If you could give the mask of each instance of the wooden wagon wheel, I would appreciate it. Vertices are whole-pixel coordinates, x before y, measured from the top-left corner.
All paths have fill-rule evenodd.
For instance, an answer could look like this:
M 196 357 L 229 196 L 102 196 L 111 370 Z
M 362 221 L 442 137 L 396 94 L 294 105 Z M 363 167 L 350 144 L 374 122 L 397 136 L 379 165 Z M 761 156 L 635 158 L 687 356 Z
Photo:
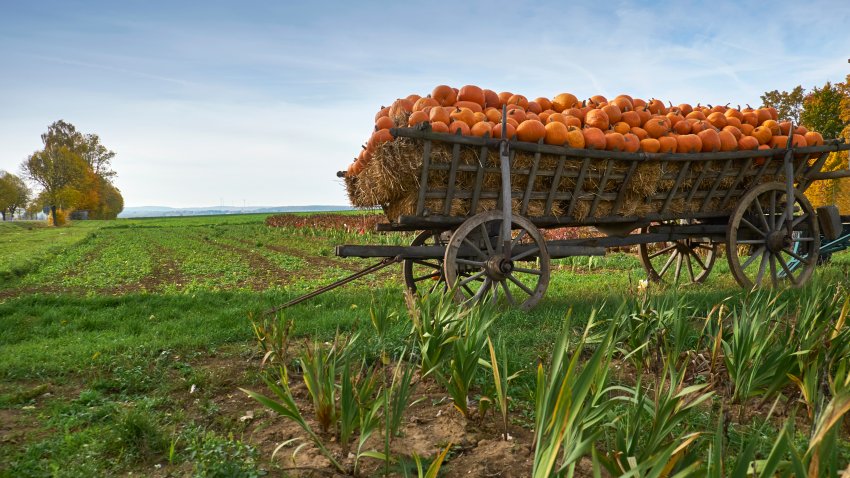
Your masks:
M 452 235 L 447 246 L 444 260 L 445 278 L 448 284 L 454 285 L 456 299 L 461 302 L 478 301 L 489 294 L 493 301 L 498 301 L 500 295 L 504 296 L 508 303 L 527 311 L 533 308 L 545 294 L 550 278 L 550 259 L 544 238 L 536 226 L 524 217 L 512 215 L 511 242 L 511 257 L 505 257 L 502 253 L 503 240 L 500 236 L 503 214 L 499 209 L 478 214 L 466 220 Z
M 413 293 L 426 290 L 430 293 L 440 290 L 446 290 L 446 285 L 443 270 L 443 257 L 438 258 L 418 259 L 404 259 L 402 266 L 406 288 Z M 446 246 L 447 240 L 440 231 L 424 231 L 416 236 L 411 245 L 412 247 L 423 246 Z
M 787 278 L 795 288 L 801 286 L 811 277 L 817 263 L 820 244 L 819 226 L 814 209 L 802 193 L 795 191 L 795 205 L 790 225 L 786 216 L 786 187 L 785 183 L 774 182 L 759 185 L 747 192 L 740 201 L 731 217 L 727 231 L 727 259 L 734 278 L 745 289 L 760 288 L 764 282 L 774 287 Z M 793 270 L 789 265 L 790 260 L 798 260 L 801 264 Z
M 680 283 L 680 278 L 684 275 L 689 279 L 690 283 L 701 283 L 709 276 L 717 256 L 718 244 L 714 243 L 707 239 L 697 238 L 689 238 L 672 241 L 644 244 L 639 244 L 639 258 L 648 275 L 648 279 L 654 282 L 670 282 L 674 284 Z M 648 226 L 641 229 L 642 234 L 650 233 Z

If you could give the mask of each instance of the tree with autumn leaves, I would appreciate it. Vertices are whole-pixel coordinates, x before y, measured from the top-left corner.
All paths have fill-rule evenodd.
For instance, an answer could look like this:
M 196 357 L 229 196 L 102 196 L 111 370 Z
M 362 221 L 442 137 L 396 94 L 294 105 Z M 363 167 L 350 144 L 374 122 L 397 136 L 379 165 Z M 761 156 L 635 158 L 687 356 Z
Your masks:
M 94 134 L 81 134 L 72 124 L 59 120 L 50 125 L 47 132 L 41 136 L 44 147 L 27 158 L 21 166 L 25 176 L 42 189 L 34 201 L 41 205 L 49 207 L 56 226 L 58 210 L 88 210 L 90 219 L 114 219 L 123 209 L 123 198 L 111 180 L 117 175 L 111 168 L 111 161 L 116 154 L 101 144 L 98 136 Z
M 761 96 L 764 105 L 774 107 L 779 111 L 781 119 L 789 119 L 808 128 L 819 132 L 827 139 L 843 137 L 846 141 L 850 141 L 850 74 L 844 81 L 836 84 L 828 82 L 822 87 L 815 87 L 808 93 L 799 85 L 789 92 L 770 91 Z M 843 215 L 850 214 L 850 178 L 839 180 L 817 181 L 807 190 L 806 195 L 816 207 L 821 205 L 836 204 Z M 824 166 L 823 171 L 832 171 L 848 168 L 848 152 L 831 153 Z

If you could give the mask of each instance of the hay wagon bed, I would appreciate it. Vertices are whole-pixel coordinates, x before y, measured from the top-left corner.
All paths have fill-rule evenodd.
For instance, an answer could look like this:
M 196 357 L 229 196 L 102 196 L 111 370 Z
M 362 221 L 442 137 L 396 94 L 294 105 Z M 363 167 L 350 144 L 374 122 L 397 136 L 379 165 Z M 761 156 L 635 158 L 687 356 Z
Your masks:
M 403 262 L 405 282 L 411 290 L 439 288 L 451 284 L 459 300 L 504 299 L 511 304 L 529 310 L 544 296 L 550 277 L 550 259 L 574 256 L 604 255 L 606 247 L 639 246 L 641 261 L 652 280 L 703 282 L 710 272 L 723 244 L 732 275 L 743 288 L 776 285 L 785 280 L 798 287 L 808 280 L 817 262 L 823 231 L 827 242 L 840 238 L 842 221 L 834 205 L 815 210 L 803 194 L 814 181 L 850 177 L 850 171 L 821 172 L 829 153 L 850 149 L 850 145 L 835 141 L 811 147 L 779 149 L 688 154 L 650 154 L 578 149 L 535 143 L 435 133 L 426 127 L 392 129 L 396 142 L 415 153 L 418 182 L 404 199 L 383 205 L 391 223 L 378 225 L 380 231 L 421 231 L 409 246 L 341 245 L 335 251 L 340 257 L 380 257 Z M 606 236 L 588 239 L 546 240 L 546 229 L 592 225 Z M 359 178 L 345 178 L 350 189 Z

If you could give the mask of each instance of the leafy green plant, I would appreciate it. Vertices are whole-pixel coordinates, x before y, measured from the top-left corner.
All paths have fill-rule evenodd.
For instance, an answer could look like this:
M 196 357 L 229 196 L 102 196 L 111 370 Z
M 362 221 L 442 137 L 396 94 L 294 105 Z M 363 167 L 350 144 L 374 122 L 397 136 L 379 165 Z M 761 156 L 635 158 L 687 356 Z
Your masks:
M 519 376 L 519 372 L 510 375 L 510 363 L 508 354 L 505 347 L 504 341 L 498 340 L 495 348 L 492 341 L 488 335 L 487 342 L 490 359 L 490 368 L 492 372 L 495 396 L 495 401 L 502 417 L 503 433 L 503 439 L 508 440 L 508 410 L 509 388 L 510 382 Z
M 452 344 L 459 339 L 459 327 L 465 313 L 453 300 L 449 294 L 425 294 L 418 296 L 407 293 L 406 298 L 412 325 L 412 333 L 415 339 L 420 357 L 420 372 L 422 377 L 441 373 L 442 366 L 449 361 L 453 351 Z
M 699 466 L 697 454 L 688 448 L 702 435 L 699 431 L 689 432 L 688 422 L 698 406 L 710 398 L 714 392 L 704 392 L 708 384 L 684 386 L 684 370 L 677 371 L 665 360 L 661 379 L 646 387 L 639 378 L 636 387 L 614 386 L 610 390 L 625 393 L 614 398 L 626 405 L 625 412 L 612 422 L 614 435 L 605 452 L 600 454 L 600 461 L 611 475 L 654 476 L 687 476 L 696 472 Z
M 331 464 L 334 468 L 343 473 L 347 472 L 346 468 L 341 464 L 327 447 L 325 443 L 306 421 L 297 406 L 289 385 L 288 373 L 285 367 L 281 367 L 280 374 L 280 386 L 265 376 L 264 381 L 276 398 L 270 398 L 252 391 L 240 388 L 242 391 L 266 407 L 274 411 L 284 418 L 296 423 L 307 435 L 310 441 Z M 292 443 L 298 439 L 293 439 L 280 444 L 274 452 L 273 456 L 284 446 Z
M 795 363 L 794 350 L 787 349 L 787 341 L 780 335 L 778 318 L 785 308 L 775 298 L 771 300 L 755 300 L 743 303 L 740 309 L 733 309 L 730 313 L 731 318 L 730 337 L 722 341 L 725 365 L 732 383 L 732 400 L 744 404 L 747 399 L 759 395 L 767 397 L 789 383 L 787 372 Z
M 291 335 L 294 329 L 295 322 L 289 319 L 282 313 L 264 314 L 259 317 L 255 317 L 252 313 L 248 315 L 255 337 L 260 348 L 264 355 L 261 361 L 261 367 L 267 363 L 279 365 L 284 365 L 288 359 L 288 355 Z
M 223 478 L 257 478 L 261 475 L 256 462 L 258 453 L 255 448 L 238 440 L 234 440 L 232 436 L 225 438 L 210 432 L 204 432 L 194 437 L 187 445 L 188 460 L 193 464 L 194 477 Z
M 542 363 L 538 364 L 535 397 L 535 444 L 532 476 L 536 478 L 560 477 L 570 475 L 574 472 L 576 462 L 589 451 L 593 442 L 602 434 L 596 425 L 603 419 L 606 406 L 603 394 L 607 380 L 607 374 L 613 350 L 612 339 L 613 327 L 610 327 L 589 359 L 579 369 L 579 362 L 592 329 L 595 325 L 596 312 L 592 313 L 581 337 L 576 343 L 570 356 L 570 311 L 563 330 L 553 349 L 550 367 L 547 374 Z
M 404 414 L 407 408 L 418 403 L 421 399 L 411 402 L 411 398 L 415 388 L 413 378 L 416 367 L 412 364 L 406 361 L 403 353 L 392 373 L 392 379 L 387 389 L 387 411 L 386 415 L 387 425 L 387 433 L 388 437 L 399 436 L 402 422 Z
M 464 417 L 469 417 L 468 397 L 474 380 L 481 364 L 484 360 L 487 348 L 487 332 L 495 319 L 494 311 L 490 306 L 481 304 L 474 304 L 466 312 L 459 331 L 459 336 L 453 343 L 451 360 L 449 360 L 447 377 L 445 385 L 453 401 L 454 406 L 461 412 Z

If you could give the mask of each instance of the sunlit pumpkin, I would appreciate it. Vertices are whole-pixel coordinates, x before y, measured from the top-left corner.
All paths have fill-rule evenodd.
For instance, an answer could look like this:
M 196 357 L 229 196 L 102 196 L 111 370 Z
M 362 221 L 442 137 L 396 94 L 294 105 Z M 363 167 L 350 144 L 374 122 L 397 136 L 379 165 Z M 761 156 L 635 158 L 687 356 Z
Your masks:
M 641 141 L 635 134 L 627 133 L 623 135 L 625 141 L 624 148 L 625 152 L 633 153 L 638 151 L 640 149 Z
M 607 130 L 609 126 L 609 119 L 606 113 L 602 110 L 596 109 L 592 109 L 586 113 L 584 124 L 588 126 L 597 128 L 603 131 Z
M 449 113 L 444 108 L 440 107 L 435 107 L 430 110 L 429 115 L 429 119 L 432 123 L 437 122 L 441 122 L 445 125 L 451 122 L 451 117 Z M 433 123 L 432 126 L 433 129 Z
M 546 144 L 557 145 L 562 145 L 567 142 L 568 130 L 567 126 L 565 124 L 558 121 L 553 121 L 545 125 L 545 134 L 544 141 Z
M 466 122 L 458 120 L 453 120 L 449 126 L 449 132 L 456 135 L 459 131 L 461 135 L 470 135 L 470 130 L 469 126 Z
M 429 116 L 422 111 L 416 111 L 412 113 L 408 119 L 408 126 L 414 126 L 419 124 L 425 122 L 429 121 Z
M 582 130 L 586 148 L 591 149 L 604 150 L 607 143 L 604 132 L 600 129 L 595 127 L 587 127 Z
M 492 138 L 501 139 L 502 125 L 498 123 L 492 126 L 491 134 Z M 506 125 L 507 138 L 509 139 L 514 137 L 516 133 L 516 127 L 512 124 L 509 121 Z
M 676 137 L 672 136 L 666 136 L 656 139 L 659 143 L 659 153 L 673 153 L 677 152 L 678 146 L 678 141 Z
M 680 135 L 676 137 L 677 143 L 677 152 L 682 153 L 697 153 L 702 151 L 702 143 L 699 137 L 695 134 L 686 134 L 684 135 Z
M 457 100 L 457 96 L 453 88 L 447 85 L 439 85 L 431 92 L 431 97 L 437 101 L 440 105 L 445 106 L 452 106 Z
M 466 101 L 478 104 L 481 107 L 482 111 L 486 104 L 484 91 L 480 87 L 473 85 L 466 85 L 461 87 L 458 94 L 458 101 Z
M 751 136 L 741 136 L 738 140 L 738 148 L 741 150 L 754 150 L 759 148 L 759 142 L 755 137 Z
M 760 145 L 769 144 L 773 135 L 769 127 L 759 126 L 754 129 L 751 134 L 754 137 L 758 140 Z
M 492 126 L 489 122 L 485 121 L 480 122 L 476 123 L 470 128 L 470 134 L 473 136 L 477 136 L 482 137 L 490 135 L 492 130 Z
M 624 151 L 626 146 L 626 141 L 624 135 L 612 131 L 608 131 L 605 135 L 606 144 L 605 149 L 609 151 Z
M 557 112 L 562 112 L 566 109 L 572 108 L 578 103 L 578 99 L 575 95 L 568 93 L 562 93 L 555 96 L 552 101 L 552 108 Z
M 701 142 L 701 152 L 718 152 L 721 148 L 721 142 L 719 134 L 715 129 L 711 128 L 698 132 L 697 135 Z
M 573 126 L 569 126 L 567 134 L 567 143 L 569 147 L 580 149 L 585 147 L 585 137 L 581 129 L 577 127 Z
M 720 141 L 720 151 L 733 151 L 737 150 L 738 146 L 738 141 L 733 133 L 724 129 L 717 133 L 719 137 Z
M 650 153 L 655 153 L 659 152 L 661 145 L 660 140 L 653 138 L 648 138 L 640 140 L 640 149 L 645 152 Z
M 532 142 L 536 142 L 545 137 L 546 133 L 545 127 L 539 120 L 527 120 L 522 122 L 521 122 L 516 131 L 517 137 L 520 141 Z

